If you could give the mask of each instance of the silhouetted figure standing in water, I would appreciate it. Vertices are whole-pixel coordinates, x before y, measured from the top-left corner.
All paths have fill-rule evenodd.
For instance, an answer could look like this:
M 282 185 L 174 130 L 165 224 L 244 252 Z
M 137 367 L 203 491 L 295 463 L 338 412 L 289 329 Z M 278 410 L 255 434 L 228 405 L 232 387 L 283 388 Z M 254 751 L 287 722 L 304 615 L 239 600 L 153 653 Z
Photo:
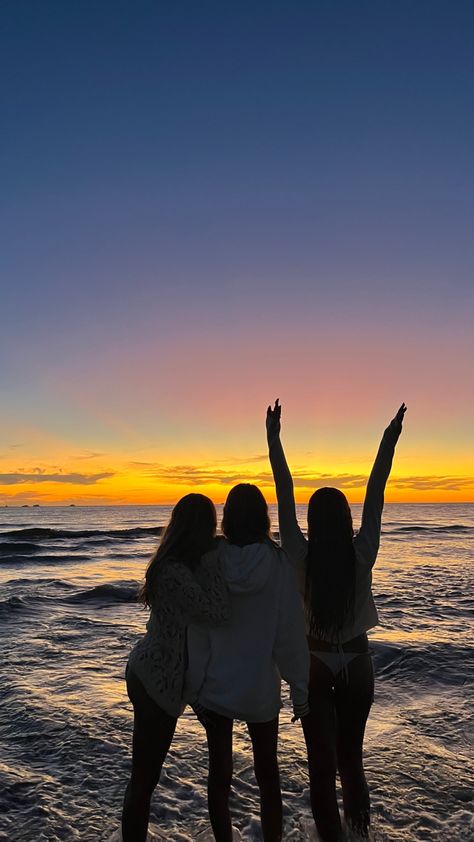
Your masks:
M 321 488 L 311 496 L 308 506 L 308 539 L 304 536 L 297 522 L 293 484 L 280 439 L 280 408 L 278 400 L 267 411 L 267 433 L 270 460 L 276 486 L 281 544 L 296 566 L 301 592 L 304 596 L 308 639 L 311 656 L 309 696 L 310 713 L 301 719 L 307 748 L 312 811 L 319 835 L 326 842 L 337 842 L 342 831 L 336 796 L 336 771 L 340 774 L 345 818 L 350 829 L 367 837 L 370 821 L 370 798 L 363 767 L 363 739 L 374 691 L 374 673 L 368 646 L 367 631 L 379 622 L 371 590 L 373 566 L 378 553 L 385 486 L 390 473 L 395 446 L 401 431 L 406 408 L 403 404 L 384 433 L 368 483 L 359 532 L 354 537 L 350 507 L 344 494 L 336 488 Z
M 172 741 L 178 717 L 184 710 L 182 699 L 186 660 L 186 629 L 190 622 L 210 625 L 224 623 L 228 620 L 230 611 L 227 586 L 223 576 L 220 559 L 215 553 L 205 554 L 213 547 L 216 529 L 216 510 L 211 500 L 200 494 L 188 494 L 176 504 L 161 542 L 146 571 L 146 580 L 141 592 L 141 601 L 152 609 L 146 633 L 137 643 L 130 655 L 127 667 L 127 690 L 134 709 L 132 772 L 125 794 L 122 818 L 123 842 L 146 842 L 151 797 L 160 777 L 162 766 Z
M 206 630 L 189 626 L 189 669 L 186 692 L 191 702 L 200 704 L 207 735 L 209 754 L 208 800 L 209 814 L 216 842 L 232 842 L 232 827 L 229 802 L 233 768 L 232 749 L 233 719 L 246 721 L 252 744 L 255 775 L 259 786 L 262 833 L 265 842 L 282 842 L 282 804 L 277 756 L 279 713 L 281 705 L 281 677 L 290 684 L 295 715 L 307 714 L 309 663 L 302 604 L 294 570 L 287 556 L 270 538 L 270 523 L 266 501 L 258 488 L 249 484 L 239 484 L 231 490 L 225 503 L 222 528 L 226 540 L 220 543 L 216 552 L 220 559 L 230 593 L 231 617 L 225 626 Z

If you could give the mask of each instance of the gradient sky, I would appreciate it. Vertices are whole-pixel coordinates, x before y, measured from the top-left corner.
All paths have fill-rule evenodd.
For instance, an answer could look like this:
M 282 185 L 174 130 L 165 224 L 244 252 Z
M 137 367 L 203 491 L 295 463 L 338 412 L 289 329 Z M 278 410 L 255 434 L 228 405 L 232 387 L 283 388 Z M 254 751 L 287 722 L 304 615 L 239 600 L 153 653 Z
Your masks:
M 318 484 L 338 484 L 354 502 L 360 499 L 381 432 L 403 400 L 409 407 L 387 500 L 474 500 L 473 398 L 474 4 L 463 0 L 322 0 L 183 2 L 124 0 L 4 0 L 0 11 L 1 147 L 0 503 L 172 502 L 191 489 L 204 491 L 220 502 L 234 481 L 256 481 L 274 499 L 265 451 L 265 406 L 278 395 L 284 405 L 284 442 L 302 502 Z

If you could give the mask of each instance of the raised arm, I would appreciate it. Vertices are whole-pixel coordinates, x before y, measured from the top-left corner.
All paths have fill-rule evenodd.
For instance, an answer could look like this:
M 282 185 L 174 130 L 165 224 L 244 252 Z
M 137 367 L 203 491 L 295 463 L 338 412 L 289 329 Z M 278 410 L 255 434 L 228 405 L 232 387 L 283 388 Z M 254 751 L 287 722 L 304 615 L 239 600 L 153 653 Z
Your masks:
M 267 410 L 266 424 L 270 463 L 272 468 L 278 505 L 278 514 L 280 537 L 281 544 L 289 556 L 292 562 L 300 568 L 307 554 L 307 543 L 297 521 L 293 482 L 280 439 L 281 421 L 281 407 L 277 398 L 273 410 L 270 405 Z
M 182 611 L 188 616 L 189 622 L 207 625 L 220 625 L 228 621 L 230 614 L 230 606 L 227 586 L 218 552 L 215 550 L 202 557 L 195 575 L 186 565 L 176 561 L 168 562 L 162 574 L 162 581 L 166 590 L 166 596 Z
M 363 562 L 373 566 L 379 549 L 382 513 L 384 504 L 384 494 L 386 483 L 390 474 L 395 447 L 402 430 L 403 419 L 406 411 L 406 405 L 402 404 L 396 415 L 384 432 L 370 476 L 368 481 L 362 514 L 361 527 L 354 541 L 358 556 Z

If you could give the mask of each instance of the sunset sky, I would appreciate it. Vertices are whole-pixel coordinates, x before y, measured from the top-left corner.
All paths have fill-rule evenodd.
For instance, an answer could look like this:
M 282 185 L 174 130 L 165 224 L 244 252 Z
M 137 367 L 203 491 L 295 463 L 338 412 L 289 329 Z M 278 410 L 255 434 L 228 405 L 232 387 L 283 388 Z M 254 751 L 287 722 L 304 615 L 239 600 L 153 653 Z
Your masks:
M 298 500 L 304 502 L 317 485 L 338 485 L 352 501 L 360 501 L 380 436 L 403 400 L 409 406 L 386 498 L 395 501 L 474 501 L 474 237 L 474 119 L 474 6 L 471 0 L 279 0 L 171 2 L 156 0 L 5 0 L 0 11 L 1 112 L 0 339 L 0 503 L 172 503 L 189 490 L 200 490 L 221 502 L 235 481 L 257 481 L 270 502 L 275 499 L 266 455 L 265 409 L 278 396 L 283 404 L 283 440 L 294 475 Z

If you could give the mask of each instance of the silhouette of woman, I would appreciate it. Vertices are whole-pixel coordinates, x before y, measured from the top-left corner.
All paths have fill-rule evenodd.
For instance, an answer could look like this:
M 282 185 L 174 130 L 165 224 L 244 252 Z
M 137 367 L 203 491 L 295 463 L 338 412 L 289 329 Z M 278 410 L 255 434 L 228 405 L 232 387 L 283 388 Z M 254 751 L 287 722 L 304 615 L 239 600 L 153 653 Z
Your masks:
M 406 406 L 402 405 L 384 433 L 368 482 L 359 532 L 354 536 L 350 507 L 344 494 L 336 488 L 320 488 L 311 496 L 308 506 L 308 539 L 304 536 L 297 522 L 293 484 L 280 439 L 281 407 L 277 399 L 273 409 L 268 407 L 266 424 L 270 460 L 276 487 L 281 543 L 296 567 L 304 600 L 311 664 L 309 694 L 310 714 L 301 719 L 307 748 L 312 811 L 318 832 L 324 842 L 337 842 L 342 831 L 336 796 L 336 771 L 340 774 L 345 819 L 349 827 L 362 836 L 367 836 L 370 820 L 370 799 L 362 759 L 364 732 L 373 697 L 374 685 L 373 667 L 368 648 L 367 631 L 379 622 L 371 590 L 372 572 L 379 546 L 385 485 L 390 473 L 395 446 L 401 432 Z
M 270 523 L 266 501 L 258 488 L 249 484 L 239 484 L 231 490 L 225 503 L 222 530 L 227 540 L 220 543 L 216 553 L 220 558 L 230 594 L 231 618 L 227 626 L 205 630 L 190 626 L 188 631 L 189 665 L 186 693 L 206 728 L 209 754 L 208 801 L 210 818 L 216 842 L 232 842 L 232 828 L 228 802 L 232 779 L 232 731 L 234 718 L 245 721 L 252 741 L 255 773 L 260 792 L 260 809 L 264 842 L 280 842 L 282 835 L 282 806 L 277 756 L 278 716 L 281 705 L 281 676 L 290 684 L 295 715 L 307 714 L 309 655 L 306 639 L 302 601 L 298 590 L 295 572 L 287 556 L 270 538 Z
M 172 741 L 178 717 L 184 710 L 182 699 L 185 670 L 186 627 L 191 622 L 211 625 L 225 623 L 229 618 L 229 599 L 219 557 L 214 553 L 207 553 L 214 544 L 216 528 L 216 510 L 211 500 L 200 494 L 188 494 L 176 504 L 160 544 L 149 564 L 139 599 L 152 610 L 146 632 L 130 653 L 126 674 L 128 694 L 134 709 L 132 772 L 125 794 L 122 817 L 122 842 L 146 842 L 151 796 L 159 780 L 162 766 Z

